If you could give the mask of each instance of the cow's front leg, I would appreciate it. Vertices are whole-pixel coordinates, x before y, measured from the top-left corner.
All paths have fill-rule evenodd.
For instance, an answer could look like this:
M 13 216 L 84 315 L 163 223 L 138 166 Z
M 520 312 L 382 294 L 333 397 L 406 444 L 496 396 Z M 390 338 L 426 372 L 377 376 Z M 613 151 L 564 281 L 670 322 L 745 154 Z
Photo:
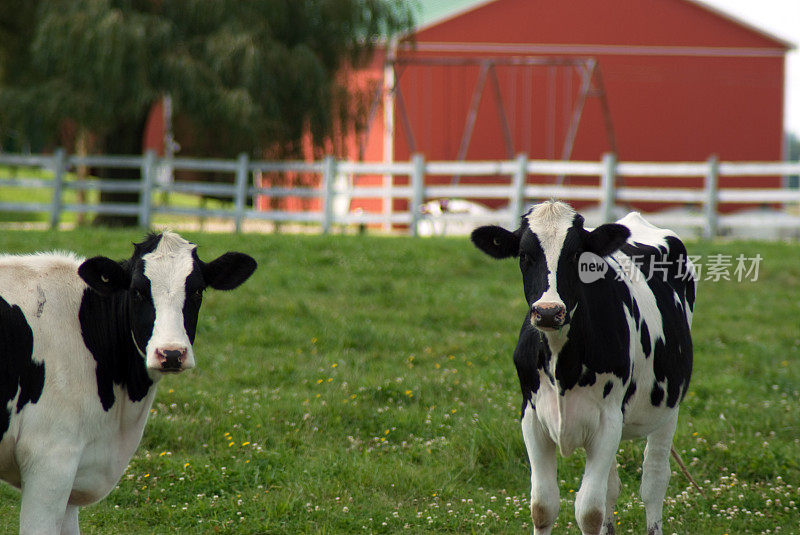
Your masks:
M 61 533 L 68 501 L 78 464 L 79 458 L 74 452 L 50 444 L 46 445 L 42 444 L 39 448 L 47 447 L 52 449 L 45 455 L 34 455 L 21 465 L 22 471 L 22 492 L 20 516 L 20 534 L 57 535 Z
M 79 523 L 78 519 L 79 513 L 79 507 L 75 505 L 67 505 L 65 515 L 62 523 L 60 535 L 80 535 Z
M 615 459 L 610 468 L 607 486 L 605 518 L 603 526 L 602 535 L 615 535 L 615 524 L 614 511 L 620 490 L 620 481 L 617 469 L 617 463 Z
M 644 455 L 642 478 L 640 490 L 645 507 L 647 530 L 648 535 L 662 535 L 662 517 L 663 503 L 671 472 L 669 459 L 673 436 L 677 425 L 678 412 L 677 408 L 673 414 L 672 418 L 656 431 L 648 435 Z
M 597 431 L 586 445 L 586 465 L 584 475 L 580 489 L 576 495 L 575 508 L 576 519 L 579 527 L 584 535 L 595 535 L 599 534 L 603 526 L 606 516 L 608 484 L 610 471 L 616 460 L 616 453 L 621 436 L 622 422 L 622 412 L 603 411 Z
M 527 406 L 521 423 L 523 436 L 531 467 L 531 516 L 534 528 L 534 535 L 550 535 L 559 510 L 559 493 L 557 479 L 557 461 L 555 444 L 543 429 L 532 406 Z

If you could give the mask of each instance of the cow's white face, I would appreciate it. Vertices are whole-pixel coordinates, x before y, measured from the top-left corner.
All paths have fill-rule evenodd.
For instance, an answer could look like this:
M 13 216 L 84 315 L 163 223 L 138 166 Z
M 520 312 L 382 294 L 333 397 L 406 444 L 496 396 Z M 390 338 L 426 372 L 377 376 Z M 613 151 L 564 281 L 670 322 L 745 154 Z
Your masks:
M 531 309 L 531 324 L 545 331 L 558 329 L 568 321 L 567 306 L 565 300 L 559 293 L 558 277 L 560 260 L 565 249 L 565 240 L 575 220 L 575 212 L 568 206 L 562 203 L 542 203 L 534 207 L 525 217 L 528 224 L 528 239 L 523 235 L 520 245 L 520 264 L 524 280 L 529 279 L 528 284 L 530 291 L 526 293 Z M 563 267 L 560 274 L 565 275 Z
M 208 263 L 203 262 L 197 257 L 196 246 L 173 232 L 150 235 L 144 242 L 135 245 L 134 255 L 129 259 L 118 263 L 104 257 L 96 257 L 85 261 L 79 268 L 79 275 L 96 291 L 122 303 L 120 311 L 124 318 L 117 318 L 125 332 L 123 337 L 130 341 L 150 373 L 177 373 L 196 366 L 192 345 L 194 340 L 203 291 L 208 287 L 225 290 L 233 289 L 246 280 L 256 268 L 256 261 L 242 253 L 229 252 Z
M 567 205 L 559 202 L 544 202 L 533 207 L 522 219 L 520 228 L 513 232 L 494 226 L 481 227 L 472 232 L 472 241 L 479 249 L 496 258 L 519 256 L 525 296 L 530 308 L 530 323 L 541 331 L 549 332 L 558 330 L 570 323 L 570 317 L 578 303 L 581 285 L 578 275 L 578 259 L 583 252 L 591 252 L 602 257 L 616 251 L 631 234 L 627 228 L 618 224 L 602 225 L 590 232 L 583 228 L 583 218 Z
M 195 367 L 192 345 L 202 296 L 203 286 L 199 276 L 200 266 L 195 263 L 195 245 L 174 234 L 168 233 L 163 235 L 155 250 L 142 256 L 142 274 L 148 285 L 143 285 L 142 302 L 133 305 L 131 309 L 152 308 L 146 315 L 153 316 L 151 333 L 145 347 L 139 344 L 143 333 L 135 332 L 136 347 L 143 349 L 147 369 L 167 372 L 178 372 Z M 141 328 L 147 330 L 148 325 L 137 325 L 137 318 L 132 318 L 132 324 L 137 332 Z M 145 286 L 149 286 L 149 301 L 147 297 Z

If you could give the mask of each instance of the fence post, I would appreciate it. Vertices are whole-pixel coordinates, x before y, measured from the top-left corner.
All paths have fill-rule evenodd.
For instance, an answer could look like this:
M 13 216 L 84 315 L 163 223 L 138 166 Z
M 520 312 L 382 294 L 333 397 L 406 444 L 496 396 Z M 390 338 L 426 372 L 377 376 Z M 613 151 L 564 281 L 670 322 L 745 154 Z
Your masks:
M 336 173 L 336 159 L 331 155 L 327 155 L 324 160 L 323 165 L 323 212 L 322 231 L 326 234 L 330 232 L 333 222 L 334 217 L 333 210 L 333 189 Z
M 615 192 L 616 169 L 617 161 L 616 154 L 612 153 L 605 153 L 602 158 L 601 193 L 600 207 L 603 223 L 608 223 L 614 221 L 614 214 L 616 191 Z
M 58 229 L 62 204 L 62 198 L 63 182 L 66 169 L 66 154 L 64 149 L 60 147 L 55 150 L 53 157 L 54 176 L 53 187 L 53 195 L 50 216 L 50 228 L 54 230 Z
M 248 154 L 243 152 L 239 154 L 235 179 L 235 232 L 240 234 L 244 215 L 247 197 L 247 189 L 249 181 L 249 158 Z
M 140 201 L 138 219 L 139 227 L 149 228 L 151 221 L 151 200 L 152 188 L 154 180 L 156 160 L 156 153 L 152 149 L 147 150 L 142 160 L 141 175 L 141 184 Z
M 425 163 L 424 155 L 417 153 L 412 156 L 413 167 L 411 177 L 412 195 L 410 201 L 411 222 L 409 231 L 412 236 L 418 236 L 418 224 L 421 214 L 421 208 L 424 198 L 424 185 Z
M 713 239 L 718 233 L 718 216 L 717 212 L 718 200 L 718 185 L 719 161 L 717 155 L 712 155 L 708 160 L 708 169 L 705 176 L 705 185 L 704 183 L 705 194 L 704 213 L 706 222 L 704 230 L 704 237 L 708 239 Z
M 516 160 L 517 164 L 512 179 L 512 197 L 510 200 L 510 227 L 515 228 L 519 223 L 519 218 L 523 215 L 525 200 L 525 191 L 528 159 L 527 154 L 518 154 Z

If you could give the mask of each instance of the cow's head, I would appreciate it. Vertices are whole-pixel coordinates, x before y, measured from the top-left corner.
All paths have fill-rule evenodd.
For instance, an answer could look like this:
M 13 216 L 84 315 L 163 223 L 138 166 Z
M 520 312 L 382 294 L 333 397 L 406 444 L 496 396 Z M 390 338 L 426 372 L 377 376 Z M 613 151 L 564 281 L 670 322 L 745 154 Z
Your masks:
M 229 252 L 208 263 L 202 261 L 197 257 L 196 246 L 173 232 L 166 231 L 162 233 L 149 235 L 145 241 L 134 245 L 134 253 L 130 259 L 119 262 L 100 256 L 89 259 L 82 263 L 78 271 L 81 278 L 93 289 L 103 295 L 117 294 L 123 297 L 127 328 L 138 353 L 144 358 L 148 370 L 160 372 L 180 372 L 195 366 L 192 346 L 204 290 L 209 287 L 221 290 L 230 290 L 242 284 L 254 271 L 257 265 L 254 259 L 243 253 Z
M 520 227 L 512 232 L 497 226 L 484 226 L 473 231 L 471 239 L 478 248 L 495 258 L 519 257 L 525 296 L 530 308 L 532 325 L 543 331 L 554 331 L 570 323 L 570 315 L 578 303 L 581 282 L 578 272 L 578 262 L 583 252 L 589 252 L 601 257 L 611 254 L 622 246 L 630 235 L 628 228 L 618 224 L 604 224 L 590 231 L 583 228 L 584 219 L 565 203 L 551 201 L 536 205 L 522 218 Z

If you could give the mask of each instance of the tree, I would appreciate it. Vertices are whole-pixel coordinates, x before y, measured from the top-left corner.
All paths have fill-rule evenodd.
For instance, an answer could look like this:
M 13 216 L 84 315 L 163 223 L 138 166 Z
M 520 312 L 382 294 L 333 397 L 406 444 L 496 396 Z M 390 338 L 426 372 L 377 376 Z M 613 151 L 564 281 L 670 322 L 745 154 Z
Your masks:
M 232 156 L 243 150 L 257 156 L 266 153 L 279 157 L 299 155 L 305 134 L 310 136 L 313 146 L 319 150 L 332 135 L 339 118 L 353 120 L 350 96 L 337 77 L 342 68 L 362 64 L 381 40 L 411 27 L 412 17 L 408 3 L 398 0 L 72 0 L 4 1 L 0 13 L 0 37 L 11 36 L 0 48 L 0 128 L 6 136 L 13 131 L 28 141 L 42 131 L 50 143 L 65 143 L 58 134 L 71 124 L 75 138 L 92 139 L 96 152 L 131 154 L 139 153 L 147 114 L 155 100 L 170 94 L 175 112 L 192 124 L 197 136 L 212 142 L 198 145 L 199 155 Z
M 793 133 L 785 131 L 786 157 L 788 161 L 800 161 L 800 137 Z M 800 176 L 796 175 L 788 176 L 788 186 L 795 189 L 800 188 Z

